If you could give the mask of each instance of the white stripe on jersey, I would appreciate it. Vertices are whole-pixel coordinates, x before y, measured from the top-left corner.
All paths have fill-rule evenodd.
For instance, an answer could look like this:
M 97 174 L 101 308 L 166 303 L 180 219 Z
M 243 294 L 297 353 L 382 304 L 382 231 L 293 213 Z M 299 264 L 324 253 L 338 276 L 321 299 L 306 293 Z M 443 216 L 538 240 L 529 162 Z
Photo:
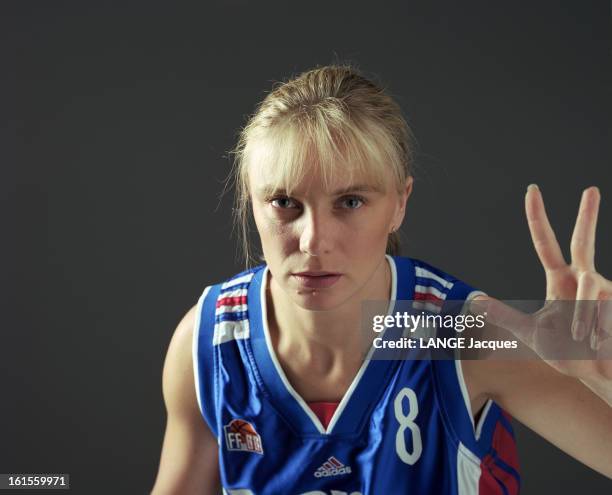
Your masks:
M 438 289 L 432 286 L 415 285 L 415 292 L 430 294 L 431 294 L 445 301 L 447 294 L 448 293 L 439 291 Z
M 237 312 L 247 311 L 248 304 L 241 304 L 233 306 L 229 305 L 225 305 L 219 306 L 216 310 L 216 314 L 218 315 L 226 313 Z
M 458 495 L 478 495 L 480 475 L 481 477 L 480 459 L 460 442 L 457 452 L 457 468 L 458 490 Z
M 250 273 L 237 278 L 235 278 L 224 283 L 221 288 L 222 291 L 226 289 L 243 283 L 247 283 L 250 282 L 254 275 L 254 273 Z
M 226 291 L 222 291 L 219 296 L 219 298 L 231 298 L 247 296 L 248 292 L 249 291 L 245 288 L 234 288 L 234 289 Z
M 215 324 L 214 330 L 213 345 L 218 345 L 233 340 L 249 338 L 250 331 L 248 318 L 244 320 L 234 321 L 223 321 Z
M 475 435 L 476 439 L 479 440 L 482 432 L 482 429 L 486 420 L 489 411 L 493 403 L 494 402 L 490 399 L 489 398 L 485 406 L 482 411 L 481 415 L 476 426 Z
M 417 277 L 425 278 L 429 278 L 435 280 L 448 290 L 453 286 L 453 283 L 442 278 L 436 274 L 424 268 L 415 265 L 415 269 Z
M 235 321 L 222 321 L 215 324 L 214 328 L 213 345 L 218 345 L 232 340 L 249 338 L 250 330 L 248 318 Z M 228 281 L 222 284 L 220 293 L 217 301 L 228 298 L 237 298 L 246 297 L 248 293 L 248 288 L 235 286 L 250 283 L 255 273 L 253 272 Z M 235 305 L 227 304 L 216 307 L 215 314 L 216 316 L 233 313 L 246 312 L 248 308 L 248 304 L 237 304 Z

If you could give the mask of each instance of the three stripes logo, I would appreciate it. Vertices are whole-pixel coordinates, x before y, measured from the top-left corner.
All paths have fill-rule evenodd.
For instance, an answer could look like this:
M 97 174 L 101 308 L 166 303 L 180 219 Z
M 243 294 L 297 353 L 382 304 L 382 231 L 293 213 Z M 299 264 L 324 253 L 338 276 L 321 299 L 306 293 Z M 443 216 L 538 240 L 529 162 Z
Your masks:
M 314 476 L 318 478 L 325 477 L 336 476 L 346 474 L 350 474 L 351 470 L 350 466 L 345 465 L 333 456 L 331 456 L 314 472 Z

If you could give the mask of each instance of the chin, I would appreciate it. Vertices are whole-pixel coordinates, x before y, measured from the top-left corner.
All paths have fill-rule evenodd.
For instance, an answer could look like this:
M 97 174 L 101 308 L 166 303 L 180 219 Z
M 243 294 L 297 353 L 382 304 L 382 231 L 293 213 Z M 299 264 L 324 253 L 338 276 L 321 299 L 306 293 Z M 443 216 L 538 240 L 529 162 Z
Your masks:
M 341 302 L 336 294 L 331 293 L 331 291 L 319 290 L 314 291 L 303 289 L 296 293 L 294 292 L 293 298 L 297 305 L 306 310 L 315 311 L 327 311 L 332 310 L 340 306 Z

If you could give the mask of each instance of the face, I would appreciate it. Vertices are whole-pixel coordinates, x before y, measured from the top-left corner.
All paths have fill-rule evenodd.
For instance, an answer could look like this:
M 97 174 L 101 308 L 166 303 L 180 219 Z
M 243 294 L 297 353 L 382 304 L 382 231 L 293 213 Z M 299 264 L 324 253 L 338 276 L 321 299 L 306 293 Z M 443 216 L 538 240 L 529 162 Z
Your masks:
M 366 180 L 354 176 L 352 181 L 339 175 L 326 188 L 316 166 L 289 195 L 285 191 L 270 189 L 272 171 L 263 169 L 249 170 L 249 184 L 254 215 L 264 255 L 273 280 L 293 302 L 304 309 L 317 310 L 331 310 L 360 295 L 377 270 L 382 267 L 389 233 L 400 226 L 404 216 L 406 201 L 411 191 L 412 178 L 409 178 L 402 193 L 389 182 L 385 192 L 376 188 Z

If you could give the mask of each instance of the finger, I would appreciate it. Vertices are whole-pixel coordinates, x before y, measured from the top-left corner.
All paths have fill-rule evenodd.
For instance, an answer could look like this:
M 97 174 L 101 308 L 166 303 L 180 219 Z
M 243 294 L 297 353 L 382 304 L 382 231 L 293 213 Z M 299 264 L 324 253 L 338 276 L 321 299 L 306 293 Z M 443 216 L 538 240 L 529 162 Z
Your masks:
M 581 270 L 594 271 L 595 234 L 600 200 L 600 194 L 597 187 L 591 187 L 583 191 L 575 226 L 573 232 L 570 246 L 572 261 L 572 265 Z
M 602 343 L 612 338 L 612 299 L 599 300 L 598 309 L 596 336 L 596 345 L 595 349 L 599 349 Z
M 535 249 L 543 266 L 546 271 L 564 267 L 566 263 L 552 228 L 547 217 L 541 193 L 537 185 L 531 184 L 528 188 L 525 199 L 525 208 L 529 228 Z
M 526 344 L 531 347 L 533 340 L 533 335 L 536 328 L 534 320 L 530 315 L 520 312 L 496 299 L 486 296 L 477 296 L 470 302 L 470 311 L 479 314 L 483 314 L 486 318 L 487 322 L 504 329 L 508 330 Z
M 600 290 L 599 277 L 595 272 L 586 271 L 579 274 L 574 312 L 571 329 L 573 339 L 577 341 L 582 341 L 586 335 L 590 333 L 596 322 L 597 306 L 597 302 Z

